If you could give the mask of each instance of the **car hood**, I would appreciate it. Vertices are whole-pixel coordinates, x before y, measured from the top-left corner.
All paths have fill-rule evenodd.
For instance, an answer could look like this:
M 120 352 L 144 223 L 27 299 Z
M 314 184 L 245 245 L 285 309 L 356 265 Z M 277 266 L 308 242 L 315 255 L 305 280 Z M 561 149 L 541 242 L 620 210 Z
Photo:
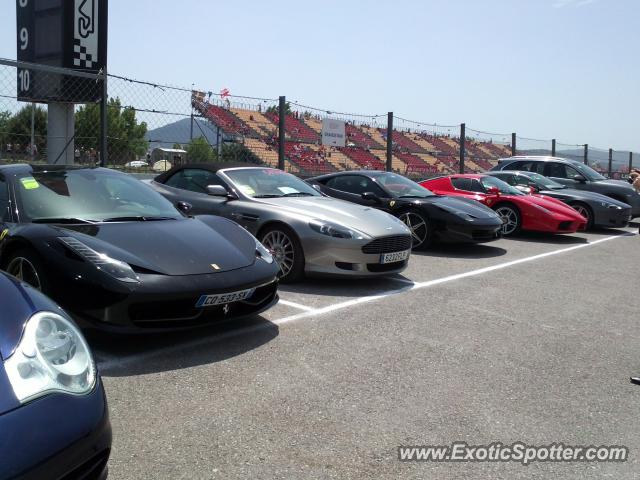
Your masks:
M 321 197 L 285 197 L 255 200 L 260 203 L 271 206 L 300 219 L 308 221 L 313 219 L 336 223 L 373 237 L 403 234 L 410 234 L 409 230 L 394 217 L 380 210 L 328 197 Z
M 98 252 L 128 263 L 135 269 L 146 270 L 166 275 L 179 276 L 217 273 L 241 268 L 254 264 L 256 257 L 255 240 L 250 234 L 233 222 L 220 217 L 202 216 L 203 217 L 174 220 L 110 223 L 91 225 L 57 226 L 58 236 L 72 236 Z
M 436 196 L 427 197 L 419 200 L 419 203 L 424 205 L 429 204 L 434 205 L 448 211 L 459 211 L 478 219 L 496 219 L 500 224 L 501 221 L 498 215 L 493 210 L 478 202 L 466 198 L 458 197 L 435 195 Z
M 604 179 L 606 180 L 601 180 L 593 182 L 599 185 L 603 185 L 610 186 L 618 188 L 627 189 L 625 190 L 635 191 L 635 190 L 632 185 L 625 181 L 620 180 L 608 179 Z
M 544 195 L 557 195 L 565 198 L 569 198 L 577 200 L 589 200 L 599 202 L 606 202 L 610 204 L 613 204 L 622 208 L 631 208 L 629 204 L 624 203 L 602 194 L 590 191 L 567 188 L 565 189 L 552 190 L 546 191 L 546 190 L 539 192 Z

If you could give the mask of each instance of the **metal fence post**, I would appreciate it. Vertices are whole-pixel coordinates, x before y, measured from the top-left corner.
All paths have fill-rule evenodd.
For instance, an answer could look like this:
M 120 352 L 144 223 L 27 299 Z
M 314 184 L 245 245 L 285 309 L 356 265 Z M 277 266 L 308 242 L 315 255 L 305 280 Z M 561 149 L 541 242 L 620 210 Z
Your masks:
M 103 81 L 102 98 L 100 104 L 100 115 L 101 119 L 100 124 L 101 135 L 100 148 L 100 166 L 104 167 L 108 161 L 108 97 L 107 74 L 106 68 L 102 70 L 103 76 L 102 83 Z
M 387 133 L 386 158 L 386 170 L 390 172 L 392 171 L 393 145 L 393 112 L 388 112 Z
M 511 148 L 511 154 L 512 156 L 516 156 L 517 155 L 516 140 L 516 133 L 512 133 Z
M 631 173 L 633 169 L 633 152 L 630 151 L 629 154 L 629 173 Z
M 608 176 L 611 177 L 612 175 L 612 165 L 613 149 L 611 148 L 609 149 L 608 168 Z
M 460 175 L 465 173 L 465 166 L 466 132 L 466 127 L 465 123 L 461 123 L 460 128 L 460 148 L 459 155 L 460 153 L 459 170 Z
M 30 157 L 32 162 L 34 161 L 35 153 L 35 116 L 36 104 L 32 102 L 31 107 L 31 120 L 30 153 Z
M 285 126 L 286 104 L 286 100 L 285 96 L 279 96 L 279 111 L 278 134 L 278 168 L 284 171 L 285 167 Z
M 552 145 L 551 152 L 551 156 L 555 157 L 556 155 L 556 139 L 552 139 Z
M 587 165 L 588 165 L 588 144 L 584 144 L 584 164 Z

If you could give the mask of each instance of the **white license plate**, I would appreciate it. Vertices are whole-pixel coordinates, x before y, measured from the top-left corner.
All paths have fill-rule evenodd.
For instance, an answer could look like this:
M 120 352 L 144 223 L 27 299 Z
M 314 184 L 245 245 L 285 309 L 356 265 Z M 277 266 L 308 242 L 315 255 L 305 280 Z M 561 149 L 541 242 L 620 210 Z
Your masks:
M 380 263 L 383 264 L 393 263 L 406 260 L 410 254 L 410 250 L 406 250 L 404 251 L 382 254 L 380 258 Z
M 249 289 L 235 292 L 213 295 L 202 295 L 196 303 L 197 308 L 213 306 L 235 302 L 244 300 L 250 297 L 254 292 L 256 288 Z

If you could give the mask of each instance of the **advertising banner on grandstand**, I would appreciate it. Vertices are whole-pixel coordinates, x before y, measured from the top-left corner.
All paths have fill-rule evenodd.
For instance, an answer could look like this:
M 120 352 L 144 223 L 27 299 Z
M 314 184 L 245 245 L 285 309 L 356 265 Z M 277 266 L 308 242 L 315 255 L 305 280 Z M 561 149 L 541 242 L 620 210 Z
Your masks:
M 331 119 L 324 119 L 322 123 L 322 144 L 325 145 L 339 147 L 344 147 L 346 143 L 345 122 L 343 121 Z

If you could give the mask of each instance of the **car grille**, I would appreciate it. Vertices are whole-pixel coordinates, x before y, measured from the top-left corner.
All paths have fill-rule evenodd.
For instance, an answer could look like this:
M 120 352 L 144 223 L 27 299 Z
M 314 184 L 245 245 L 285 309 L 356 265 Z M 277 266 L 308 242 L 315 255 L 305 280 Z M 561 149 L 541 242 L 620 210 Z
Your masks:
M 565 222 L 560 222 L 558 228 L 560 230 L 570 230 L 572 227 L 573 222 L 571 221 L 563 221 Z
M 411 249 L 412 243 L 411 235 L 400 235 L 398 236 L 394 236 L 384 237 L 376 239 L 362 247 L 362 252 L 366 254 L 378 254 L 398 252 Z
M 488 241 L 496 239 L 498 236 L 498 232 L 495 230 L 472 230 L 472 239 L 476 241 Z
M 109 456 L 109 450 L 105 450 L 84 463 L 71 472 L 62 477 L 60 480 L 96 480 L 100 478 L 106 466 Z

